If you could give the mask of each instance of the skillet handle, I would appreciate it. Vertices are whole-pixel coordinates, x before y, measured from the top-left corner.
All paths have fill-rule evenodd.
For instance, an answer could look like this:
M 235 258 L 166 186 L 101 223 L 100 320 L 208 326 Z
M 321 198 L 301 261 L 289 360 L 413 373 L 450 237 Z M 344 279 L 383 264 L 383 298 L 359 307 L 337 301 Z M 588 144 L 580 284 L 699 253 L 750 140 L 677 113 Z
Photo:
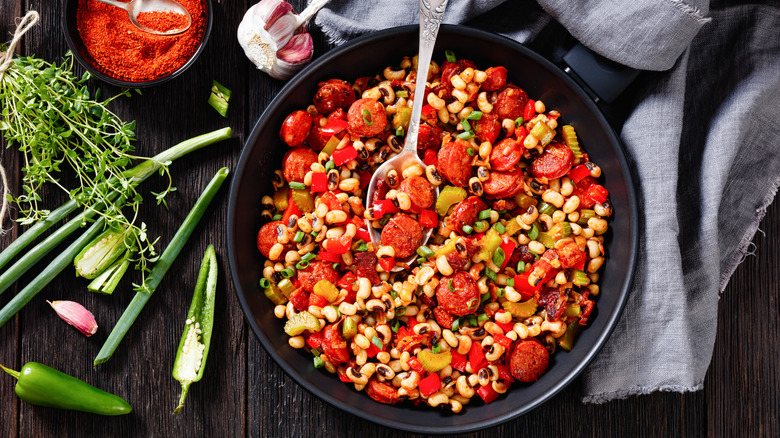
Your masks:
M 565 71 L 580 85 L 584 87 L 596 102 L 602 100 L 607 103 L 614 101 L 630 84 L 638 75 L 640 71 L 617 63 L 601 56 L 579 43 L 563 56 L 563 60 L 567 65 Z

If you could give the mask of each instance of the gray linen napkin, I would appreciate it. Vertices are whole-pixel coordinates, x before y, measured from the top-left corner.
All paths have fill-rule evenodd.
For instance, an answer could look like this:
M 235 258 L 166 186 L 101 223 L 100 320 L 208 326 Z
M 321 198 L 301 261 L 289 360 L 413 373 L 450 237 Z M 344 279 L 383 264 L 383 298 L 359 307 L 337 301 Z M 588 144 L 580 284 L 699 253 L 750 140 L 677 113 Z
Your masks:
M 780 183 L 780 89 L 780 8 L 761 5 L 723 6 L 703 0 L 637 0 L 617 3 L 606 0 L 569 1 L 565 0 L 514 1 L 488 0 L 476 1 L 450 0 L 444 22 L 462 23 L 509 36 L 556 61 L 572 43 L 572 36 L 593 50 L 617 62 L 645 71 L 620 98 L 629 114 L 619 133 L 629 155 L 640 198 L 640 246 L 637 270 L 626 309 L 611 338 L 583 375 L 585 402 L 598 402 L 656 391 L 691 391 L 701 389 L 711 359 L 716 330 L 718 297 L 744 255 Z M 335 43 L 372 31 L 415 22 L 416 0 L 381 0 L 368 3 L 357 0 L 333 0 L 314 20 Z

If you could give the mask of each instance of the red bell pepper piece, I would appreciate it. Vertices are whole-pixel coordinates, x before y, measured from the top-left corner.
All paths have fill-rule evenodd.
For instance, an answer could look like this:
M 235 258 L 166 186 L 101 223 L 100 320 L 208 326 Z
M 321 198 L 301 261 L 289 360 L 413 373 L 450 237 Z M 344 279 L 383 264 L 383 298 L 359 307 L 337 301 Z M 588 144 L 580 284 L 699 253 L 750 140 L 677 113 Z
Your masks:
M 527 271 L 518 275 L 514 279 L 514 287 L 517 292 L 520 293 L 522 300 L 527 300 L 534 296 L 534 293 L 540 289 L 542 283 L 536 286 L 529 285 L 529 277 L 531 272 Z
M 323 332 L 321 331 L 317 331 L 308 336 L 306 340 L 307 343 L 312 349 L 319 348 L 322 342 L 323 338 Z
M 333 252 L 324 251 L 320 251 L 318 254 L 319 258 L 323 261 L 325 261 L 333 263 L 339 263 L 341 260 L 341 255 Z
M 507 349 L 510 347 L 513 341 L 509 338 L 503 335 L 499 334 L 493 334 L 493 338 L 495 342 Z
M 370 234 L 366 228 L 358 228 L 356 232 L 356 237 L 360 240 L 362 240 L 367 243 L 371 242 L 371 238 Z
M 579 251 L 582 253 L 580 258 L 578 262 L 571 268 L 579 270 L 584 270 L 587 257 L 586 253 L 583 251 Z
M 568 175 L 575 184 L 580 182 L 581 180 L 590 175 L 590 170 L 583 164 L 581 164 L 576 166 L 571 169 Z
M 395 258 L 393 257 L 382 257 L 378 262 L 381 267 L 387 272 L 391 272 L 392 270 L 395 265 Z
M 511 373 L 509 369 L 506 365 L 496 365 L 498 371 L 498 375 L 500 379 L 505 381 L 506 382 L 514 382 L 515 380 Z
M 526 104 L 523 115 L 524 119 L 524 121 L 528 121 L 532 119 L 536 113 L 535 108 L 535 101 L 530 99 L 529 99 Z
M 608 195 L 608 191 L 602 186 L 598 184 L 594 184 L 587 189 L 585 195 L 597 203 L 602 204 L 607 201 Z
M 418 388 L 423 396 L 429 396 L 437 391 L 441 388 L 441 382 L 437 373 L 431 373 L 430 375 L 420 381 L 418 385 Z
M 504 332 L 504 333 L 508 333 L 513 330 L 514 324 L 510 322 L 508 323 L 494 322 L 500 327 L 501 327 Z M 502 309 L 498 309 L 500 310 L 496 311 L 496 315 L 501 313 L 505 313 L 506 312 Z
M 338 287 L 349 290 L 357 282 L 357 277 L 351 272 L 347 272 L 337 283 Z
M 423 161 L 426 165 L 436 165 L 437 163 L 437 153 L 435 150 L 431 149 L 427 149 L 424 154 Z
M 393 214 L 399 211 L 397 207 L 393 204 L 391 200 L 379 200 L 373 203 L 373 207 L 374 217 L 380 218 L 386 214 Z
M 339 236 L 341 237 L 326 238 L 327 246 L 327 251 L 332 253 L 339 254 L 343 254 L 350 250 L 352 238 L 347 236 Z
M 329 211 L 338 210 L 344 211 L 343 210 L 342 206 L 335 194 L 329 191 L 325 191 L 320 197 L 320 202 L 325 204 L 328 208 Z M 327 186 L 327 180 L 326 183 Z
M 514 131 L 517 143 L 522 144 L 522 143 L 527 135 L 528 132 L 524 126 L 516 127 Z
M 330 304 L 329 303 L 327 299 L 321 296 L 314 293 L 309 294 L 309 298 L 308 302 L 309 306 L 316 306 L 321 308 L 326 306 Z
M 400 340 L 408 336 L 409 336 L 410 333 L 409 332 L 405 326 L 400 326 L 396 335 L 396 339 Z
M 513 241 L 509 240 L 507 241 L 503 241 L 500 245 L 500 247 L 503 251 L 505 255 L 504 259 L 500 267 L 501 271 L 505 268 L 511 258 L 512 254 L 516 247 L 516 245 Z
M 328 188 L 327 187 L 327 173 L 312 173 L 312 178 L 311 191 L 316 193 L 317 192 L 327 192 Z
M 339 118 L 329 118 L 325 126 L 321 128 L 321 132 L 326 135 L 331 136 L 335 135 L 347 129 L 348 125 L 347 121 Z
M 438 224 L 438 215 L 435 211 L 431 210 L 422 210 L 419 215 L 419 221 L 420 225 L 426 228 L 435 228 Z
M 477 392 L 478 394 L 483 400 L 486 404 L 490 403 L 498 398 L 499 394 L 494 390 L 491 384 L 489 384 L 484 386 L 480 386 Z
M 375 357 L 378 353 L 379 352 L 384 350 L 380 349 L 372 342 L 370 346 L 366 351 L 368 357 Z
M 451 360 L 450 364 L 452 368 L 457 370 L 461 372 L 465 372 L 466 366 L 468 359 L 466 355 L 463 355 L 454 350 L 450 350 L 451 356 Z
M 424 121 L 425 120 L 433 119 L 437 117 L 437 110 L 430 105 L 428 104 L 427 104 L 422 107 L 421 115 Z
M 351 145 L 342 149 L 334 151 L 332 155 L 332 160 L 336 166 L 340 166 L 358 157 L 356 149 Z
M 288 205 L 284 212 L 281 220 L 284 225 L 287 225 L 290 216 L 295 215 L 300 218 L 302 216 L 302 212 L 298 207 L 295 202 L 293 202 L 292 198 L 288 198 Z
M 418 372 L 419 373 L 423 373 L 425 372 L 424 368 L 417 357 L 413 356 L 408 359 L 407 363 L 413 370 Z
M 473 342 L 470 349 L 468 356 L 469 356 L 469 363 L 471 366 L 473 372 L 477 371 L 484 360 L 484 353 L 480 342 Z

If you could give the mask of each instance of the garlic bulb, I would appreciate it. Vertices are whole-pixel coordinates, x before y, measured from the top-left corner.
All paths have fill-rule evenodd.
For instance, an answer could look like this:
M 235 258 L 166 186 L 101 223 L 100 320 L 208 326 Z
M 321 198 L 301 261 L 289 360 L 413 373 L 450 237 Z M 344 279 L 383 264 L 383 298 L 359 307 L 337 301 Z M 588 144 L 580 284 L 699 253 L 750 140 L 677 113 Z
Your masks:
M 304 26 L 314 14 L 330 0 L 313 0 L 306 9 L 299 14 L 295 14 L 290 4 L 283 0 L 262 0 L 247 11 L 238 28 L 237 34 L 238 40 L 246 55 L 258 68 L 273 77 L 279 79 L 288 79 L 300 70 L 311 60 L 313 53 L 313 42 L 310 34 L 306 32 Z

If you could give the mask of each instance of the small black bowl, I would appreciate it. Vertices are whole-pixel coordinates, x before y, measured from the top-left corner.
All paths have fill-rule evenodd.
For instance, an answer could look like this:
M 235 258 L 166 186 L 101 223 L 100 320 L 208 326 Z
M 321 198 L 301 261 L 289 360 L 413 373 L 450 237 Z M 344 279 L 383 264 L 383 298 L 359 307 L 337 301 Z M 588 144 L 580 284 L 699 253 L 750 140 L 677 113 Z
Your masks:
M 507 38 L 466 27 L 444 25 L 440 31 L 433 59 L 443 60 L 445 49 L 453 49 L 459 58 L 471 59 L 483 68 L 493 65 L 503 65 L 508 69 L 510 81 L 524 88 L 529 94 L 562 113 L 561 122 L 573 125 L 584 148 L 603 171 L 602 182 L 609 192 L 615 211 L 605 243 L 608 260 L 600 275 L 601 290 L 588 327 L 580 333 L 571 352 L 559 351 L 552 357 L 549 370 L 534 384 L 514 384 L 507 394 L 487 405 L 477 397 L 458 414 L 425 406 L 415 407 L 408 403 L 393 405 L 380 404 L 323 370 L 314 369 L 311 356 L 289 346 L 282 322 L 273 315 L 274 304 L 265 297 L 259 286 L 264 261 L 256 246 L 256 236 L 261 224 L 261 197 L 272 192 L 271 178 L 288 147 L 278 139 L 282 120 L 292 111 L 309 105 L 320 81 L 335 78 L 350 80 L 382 71 L 387 65 L 397 65 L 404 55 L 414 55 L 418 42 L 418 26 L 400 27 L 364 36 L 326 53 L 286 85 L 261 116 L 247 140 L 231 184 L 227 217 L 228 254 L 232 277 L 237 296 L 249 324 L 267 351 L 282 368 L 305 389 L 342 410 L 385 426 L 425 434 L 467 432 L 496 425 L 528 412 L 553 396 L 574 380 L 595 356 L 611 334 L 624 307 L 634 270 L 638 239 L 637 210 L 635 191 L 621 144 L 603 116 L 584 91 L 559 69 L 531 50 Z
M 144 88 L 151 87 L 165 83 L 177 77 L 186 71 L 195 61 L 203 51 L 209 38 L 212 26 L 213 16 L 212 0 L 203 0 L 206 5 L 206 27 L 201 41 L 197 49 L 187 62 L 177 69 L 166 75 L 152 80 L 140 81 L 134 81 L 121 79 L 111 76 L 99 69 L 94 59 L 87 51 L 78 30 L 77 21 L 77 11 L 79 0 L 65 0 L 65 12 L 62 16 L 62 29 L 68 45 L 76 60 L 94 76 L 107 83 L 121 87 L 130 88 Z

